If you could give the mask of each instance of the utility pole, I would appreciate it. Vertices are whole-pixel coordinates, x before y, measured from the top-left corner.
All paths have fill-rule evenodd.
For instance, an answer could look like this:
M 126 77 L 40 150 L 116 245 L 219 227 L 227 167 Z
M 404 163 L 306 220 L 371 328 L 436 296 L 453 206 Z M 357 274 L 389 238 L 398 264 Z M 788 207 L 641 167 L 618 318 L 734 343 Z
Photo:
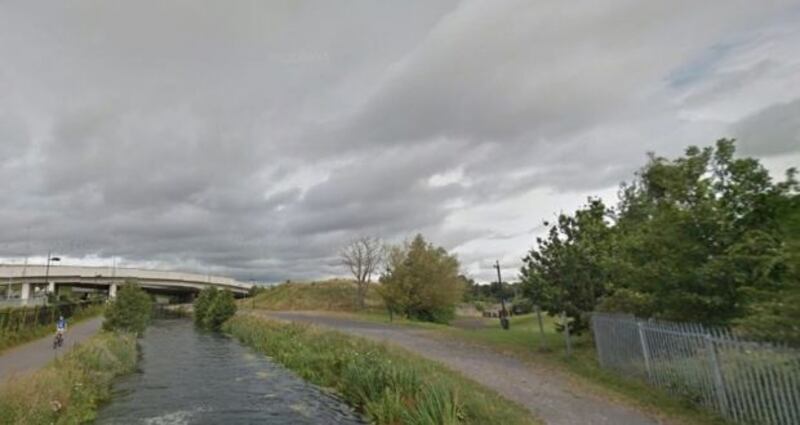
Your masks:
M 500 268 L 499 261 L 500 260 L 496 260 L 494 267 L 496 268 L 498 279 L 498 283 L 500 291 L 501 309 L 500 318 L 501 326 L 504 330 L 508 330 L 510 326 L 508 316 L 508 312 L 506 308 L 504 300 L 503 287 Z

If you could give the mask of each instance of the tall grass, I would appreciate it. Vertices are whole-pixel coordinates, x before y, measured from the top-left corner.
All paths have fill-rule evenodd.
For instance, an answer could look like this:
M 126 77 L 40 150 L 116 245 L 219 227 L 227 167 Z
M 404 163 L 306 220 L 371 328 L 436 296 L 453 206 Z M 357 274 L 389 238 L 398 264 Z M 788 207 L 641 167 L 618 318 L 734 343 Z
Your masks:
M 86 343 L 77 347 L 47 367 L 31 374 L 7 382 L 0 390 L 0 424 L 77 424 L 94 420 L 98 403 L 109 398 L 112 379 L 116 376 L 133 371 L 136 363 L 136 337 L 130 334 L 100 333 L 92 338 Z
M 280 323 L 247 316 L 237 316 L 226 323 L 223 329 L 257 350 L 266 354 L 312 383 L 333 389 L 348 403 L 364 414 L 372 423 L 422 425 L 445 424 L 530 424 L 535 422 L 525 409 L 436 363 L 402 350 L 333 331 L 325 331 L 305 325 Z

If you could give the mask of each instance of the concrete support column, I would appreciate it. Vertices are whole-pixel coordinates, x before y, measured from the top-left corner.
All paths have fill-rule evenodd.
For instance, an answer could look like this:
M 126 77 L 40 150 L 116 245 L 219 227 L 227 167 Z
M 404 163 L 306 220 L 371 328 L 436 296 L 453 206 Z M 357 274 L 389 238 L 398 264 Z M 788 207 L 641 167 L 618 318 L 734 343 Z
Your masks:
M 30 283 L 22 283 L 21 292 L 21 299 L 24 301 L 30 299 L 31 290 L 31 286 Z
M 55 282 L 51 281 L 48 282 L 47 291 L 48 293 L 55 294 L 56 290 L 56 287 Z
M 117 284 L 113 283 L 109 286 L 109 298 L 116 298 L 117 288 Z

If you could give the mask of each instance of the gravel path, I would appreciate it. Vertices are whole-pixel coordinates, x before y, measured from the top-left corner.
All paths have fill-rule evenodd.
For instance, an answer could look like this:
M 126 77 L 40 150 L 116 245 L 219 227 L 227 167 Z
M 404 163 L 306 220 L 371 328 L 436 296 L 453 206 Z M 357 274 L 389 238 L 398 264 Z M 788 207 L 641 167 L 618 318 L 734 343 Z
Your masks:
M 621 406 L 571 387 L 558 373 L 535 369 L 509 356 L 505 356 L 490 350 L 454 341 L 437 339 L 428 331 L 382 324 L 364 322 L 313 312 L 260 312 L 265 316 L 278 319 L 311 323 L 368 338 L 395 344 L 429 358 L 436 360 L 508 398 L 526 407 L 548 424 L 561 425 L 580 425 L 593 424 L 626 425 L 655 424 L 660 423 L 631 408 Z
M 76 345 L 92 336 L 100 329 L 103 318 L 97 317 L 79 323 L 75 325 L 70 325 L 65 336 L 64 345 L 56 351 L 52 346 L 54 334 L 11 349 L 0 355 L 0 386 L 13 377 L 23 375 L 44 367 L 57 356 L 61 356 L 70 350 Z M 55 325 L 53 327 L 55 333 Z

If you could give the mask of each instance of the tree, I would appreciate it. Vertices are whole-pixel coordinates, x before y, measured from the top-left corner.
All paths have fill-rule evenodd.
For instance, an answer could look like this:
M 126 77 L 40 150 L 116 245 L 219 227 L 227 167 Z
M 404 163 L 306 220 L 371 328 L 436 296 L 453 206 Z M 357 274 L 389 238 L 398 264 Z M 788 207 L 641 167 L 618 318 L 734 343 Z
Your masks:
M 638 171 L 633 182 L 621 184 L 617 206 L 607 208 L 597 199 L 572 214 L 561 214 L 525 258 L 521 272 L 526 294 L 551 314 L 563 309 L 572 319 L 573 330 L 586 328 L 588 314 L 595 309 L 632 313 L 640 316 L 724 326 L 735 326 L 755 338 L 800 342 L 800 317 L 796 302 L 800 297 L 800 191 L 794 168 L 787 171 L 785 180 L 774 183 L 768 172 L 755 158 L 736 158 L 734 141 L 722 138 L 713 148 L 688 147 L 682 157 L 669 159 L 650 154 L 647 164 Z
M 390 248 L 385 273 L 380 277 L 381 286 L 379 291 L 390 313 L 397 312 L 414 319 L 437 322 L 448 322 L 453 316 L 456 303 L 460 301 L 464 292 L 463 280 L 458 276 L 459 264 L 455 256 L 449 254 L 442 247 L 435 247 L 424 240 L 423 236 L 418 234 L 412 242 Z
M 235 315 L 237 308 L 234 297 L 232 292 L 228 290 L 218 290 L 213 287 L 209 287 L 202 290 L 193 304 L 193 312 L 195 324 L 206 329 L 218 330 L 225 321 Z
M 134 333 L 141 335 L 144 331 L 151 320 L 152 310 L 152 301 L 149 295 L 143 290 L 133 281 L 130 281 L 118 289 L 116 297 L 109 306 L 105 313 L 105 319 L 102 326 L 104 330 L 122 331 Z
M 639 171 L 633 183 L 622 187 L 615 238 L 616 251 L 613 266 L 609 268 L 611 294 L 603 306 L 628 305 L 640 314 L 673 320 L 694 321 L 712 325 L 727 325 L 748 314 L 749 305 L 765 295 L 771 297 L 782 287 L 796 280 L 789 272 L 792 267 L 789 257 L 784 255 L 787 236 L 781 225 L 781 209 L 797 186 L 791 169 L 785 182 L 773 183 L 766 169 L 754 158 L 734 158 L 735 150 L 733 140 L 719 140 L 714 148 L 688 148 L 684 156 L 671 161 L 651 154 L 648 164 Z
M 547 238 L 537 238 L 537 247 L 533 248 L 523 260 L 521 275 L 523 291 L 535 304 L 540 306 L 551 316 L 565 313 L 570 319 L 570 332 L 579 333 L 588 329 L 589 315 L 606 289 L 606 258 L 611 250 L 611 231 L 610 224 L 607 220 L 609 213 L 603 202 L 597 199 L 590 199 L 587 206 L 577 211 L 573 216 L 561 214 L 555 224 L 545 223 L 549 227 Z M 557 325 L 560 331 L 562 325 Z
M 357 304 L 359 308 L 364 308 L 366 295 L 372 276 L 378 269 L 384 258 L 384 248 L 382 242 L 377 238 L 364 236 L 352 241 L 342 249 L 340 255 L 342 263 L 346 266 L 354 277 L 357 287 Z

